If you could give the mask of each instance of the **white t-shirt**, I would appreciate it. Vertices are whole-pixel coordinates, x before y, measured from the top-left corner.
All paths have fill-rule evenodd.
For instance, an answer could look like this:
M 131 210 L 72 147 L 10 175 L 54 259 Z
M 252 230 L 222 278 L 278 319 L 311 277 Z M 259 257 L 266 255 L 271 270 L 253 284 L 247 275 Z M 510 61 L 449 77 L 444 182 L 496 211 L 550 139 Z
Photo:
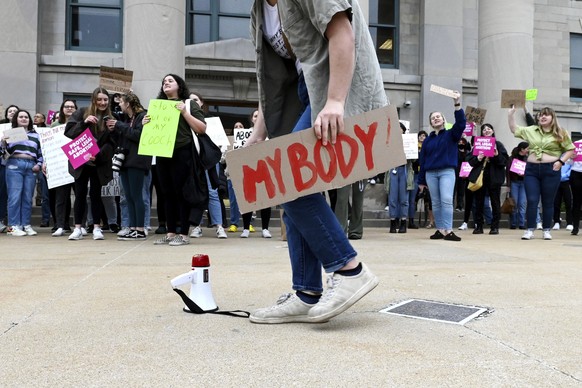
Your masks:
M 265 0 L 263 2 L 263 13 L 264 17 L 263 26 L 263 34 L 275 52 L 280 56 L 284 58 L 291 59 L 292 57 L 287 48 L 284 41 L 277 5 L 272 6 Z M 301 65 L 298 59 L 295 64 L 298 74 L 301 72 Z

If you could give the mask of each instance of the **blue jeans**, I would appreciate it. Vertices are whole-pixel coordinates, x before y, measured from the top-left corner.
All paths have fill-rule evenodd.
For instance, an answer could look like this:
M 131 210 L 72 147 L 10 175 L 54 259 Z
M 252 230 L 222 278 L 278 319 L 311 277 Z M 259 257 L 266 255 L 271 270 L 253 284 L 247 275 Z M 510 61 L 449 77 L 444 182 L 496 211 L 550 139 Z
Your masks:
M 144 179 L 142 191 L 142 195 L 144 206 L 144 228 L 150 228 L 151 210 L 151 195 L 150 188 L 152 180 L 152 172 L 148 170 L 148 174 L 144 176 Z M 122 180 L 122 189 L 120 195 L 120 210 L 121 226 L 122 228 L 130 226 L 130 218 L 129 214 L 128 203 L 125 193 L 124 185 Z
M 453 199 L 455 183 L 455 168 L 446 168 L 444 169 L 432 170 L 426 172 L 426 181 L 430 191 L 433 213 L 435 220 L 436 228 L 447 231 L 452 230 L 453 218 Z
M 209 219 L 212 226 L 217 226 L 222 225 L 222 211 L 218 192 L 218 188 L 214 189 L 211 187 L 211 183 L 209 177 L 208 172 L 206 172 L 206 177 L 208 188 L 209 196 L 208 207 Z M 219 166 L 218 163 L 215 167 L 218 172 Z
M 120 178 L 127 206 L 126 206 L 128 214 L 128 223 L 122 226 L 137 227 L 144 227 L 145 211 L 143 192 L 145 174 L 143 170 L 132 168 L 128 168 L 120 171 Z
M 0 222 L 2 222 L 6 219 L 7 215 L 7 198 L 6 175 L 6 167 L 4 164 L 0 164 Z
M 240 213 L 237 201 L 235 192 L 233 188 L 232 183 L 229 178 L 227 181 L 228 192 L 230 207 L 230 225 L 234 225 L 239 226 L 240 217 Z
M 407 192 L 406 188 L 407 184 L 406 179 L 407 181 L 406 167 L 402 165 L 388 171 L 390 182 L 388 200 L 389 198 L 389 214 L 391 219 L 406 219 L 408 215 L 409 204 Z M 396 173 L 393 173 L 395 169 Z
M 525 227 L 526 204 L 527 202 L 526 198 L 525 185 L 524 180 L 520 181 L 515 181 L 511 182 L 511 195 L 514 200 L 516 204 L 510 218 L 510 222 L 511 226 L 516 227 Z
M 326 201 L 324 196 L 319 193 L 314 193 L 283 204 L 284 214 L 283 219 L 287 229 L 287 239 L 292 270 L 293 290 L 322 292 L 322 265 L 327 273 L 336 271 L 343 267 L 357 255 L 346 236 L 335 215 Z M 311 127 L 311 106 L 306 104 L 306 108 L 292 132 L 296 132 Z M 298 92 L 300 96 L 306 96 L 306 90 L 304 82 L 301 78 Z
M 524 179 L 527 202 L 527 228 L 532 230 L 536 228 L 536 223 L 538 203 L 541 196 L 542 210 L 542 225 L 544 230 L 548 230 L 552 227 L 554 207 L 554 198 L 559 186 L 561 178 L 561 171 L 553 171 L 553 163 L 527 163 Z
M 6 164 L 6 182 L 8 197 L 8 224 L 12 226 L 25 226 L 30 224 L 32 209 L 32 203 L 36 182 L 36 174 L 31 170 L 36 164 L 34 160 L 29 159 L 9 158 Z
M 416 208 L 415 203 L 416 196 L 418 191 L 418 187 L 417 174 L 415 174 L 414 177 L 414 186 L 412 190 L 407 190 L 408 198 L 408 220 L 413 221 L 415 217 Z

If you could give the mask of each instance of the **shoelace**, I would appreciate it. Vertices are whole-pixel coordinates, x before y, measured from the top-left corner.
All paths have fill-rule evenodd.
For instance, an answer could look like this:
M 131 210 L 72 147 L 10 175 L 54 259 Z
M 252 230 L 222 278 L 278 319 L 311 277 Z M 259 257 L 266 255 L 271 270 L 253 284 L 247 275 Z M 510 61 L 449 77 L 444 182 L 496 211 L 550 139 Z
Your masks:
M 335 292 L 335 290 L 341 281 L 340 277 L 341 275 L 334 276 L 334 274 L 330 274 L 332 275 L 328 275 L 326 282 L 327 283 L 327 287 L 324 291 L 318 304 L 323 304 L 325 303 L 332 298 Z

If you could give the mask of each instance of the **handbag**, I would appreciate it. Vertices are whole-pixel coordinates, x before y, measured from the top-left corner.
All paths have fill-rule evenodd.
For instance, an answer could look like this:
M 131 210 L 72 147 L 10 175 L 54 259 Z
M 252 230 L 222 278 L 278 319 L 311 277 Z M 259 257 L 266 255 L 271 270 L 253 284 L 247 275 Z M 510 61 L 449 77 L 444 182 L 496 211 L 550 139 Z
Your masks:
M 516 205 L 515 200 L 511 197 L 512 196 L 508 193 L 500 209 L 501 213 L 504 214 L 512 214 L 514 210 Z
M 474 173 L 475 169 L 472 170 L 470 175 L 469 177 L 468 190 L 473 191 L 473 192 L 479 190 L 483 185 L 483 176 L 485 167 L 487 163 L 487 159 L 483 164 L 480 170 L 478 170 L 478 176 L 477 174 L 476 178 Z
M 206 133 L 202 134 L 199 134 L 192 130 L 192 133 L 194 145 L 199 157 L 202 167 L 206 170 L 208 170 L 215 167 L 217 163 L 221 160 L 222 156 L 222 151 L 212 140 Z M 189 99 L 185 102 L 188 113 L 190 113 L 192 100 Z

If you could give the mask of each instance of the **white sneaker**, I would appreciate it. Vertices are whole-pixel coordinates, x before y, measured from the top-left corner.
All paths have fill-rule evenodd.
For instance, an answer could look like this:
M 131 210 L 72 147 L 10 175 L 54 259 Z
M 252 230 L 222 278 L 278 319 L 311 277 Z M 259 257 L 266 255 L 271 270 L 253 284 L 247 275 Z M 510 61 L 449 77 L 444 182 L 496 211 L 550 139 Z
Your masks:
M 526 230 L 521 238 L 523 240 L 530 240 L 534 238 L 534 234 L 533 230 Z
M 82 235 L 82 236 L 86 236 L 88 233 L 86 229 L 87 228 L 82 227 L 80 228 Z
M 4 223 L 0 221 L 0 233 L 2 233 L 6 232 L 7 228 L 7 227 Z
M 52 236 L 55 237 L 60 237 L 64 235 L 64 231 L 63 228 L 58 228 L 54 233 L 53 231 Z
M 538 230 L 542 230 L 543 228 L 542 223 L 537 223 L 536 229 Z
M 196 226 L 192 231 L 190 234 L 190 237 L 197 238 L 198 238 L 202 237 L 203 233 L 201 228 L 200 226 Z
M 312 320 L 311 322 L 325 322 L 345 311 L 371 291 L 378 285 L 379 281 L 377 277 L 370 271 L 366 265 L 362 263 L 362 270 L 358 275 L 352 276 L 345 276 L 335 273 L 328 277 L 328 287 L 324 292 L 320 300 L 314 307 L 309 310 L 308 315 Z
M 99 228 L 94 228 L 93 231 L 93 240 L 104 240 L 104 236 L 101 229 Z
M 124 236 L 130 233 L 131 231 L 129 227 L 123 227 L 117 234 L 118 237 Z
M 248 229 L 244 229 L 240 236 L 242 238 L 248 238 L 250 234 L 250 231 Z
M 228 238 L 228 237 L 223 227 L 222 226 L 218 226 L 216 230 L 216 232 L 217 238 L 221 239 L 225 239 Z
M 466 222 L 464 222 L 460 225 L 462 226 L 459 226 L 458 230 L 464 230 L 468 229 L 468 226 Z
M 560 223 L 556 222 L 558 223 L 555 223 L 552 229 L 555 230 L 560 230 Z
M 17 237 L 27 236 L 27 232 L 23 231 L 20 226 L 13 226 L 12 229 L 11 235 Z
M 544 240 L 552 240 L 552 237 L 549 230 L 547 230 L 543 232 L 543 236 Z
M 571 225 L 567 225 L 566 228 L 566 230 L 571 231 L 573 230 L 573 225 L 569 224 Z
M 266 308 L 262 308 L 255 311 L 250 315 L 249 320 L 254 323 L 278 324 L 283 323 L 297 323 L 314 322 L 308 315 L 310 309 L 315 306 L 304 302 L 294 294 L 289 293 L 281 296 L 277 301 L 275 305 Z
M 83 239 L 83 235 L 82 230 L 81 228 L 75 228 L 68 238 L 70 240 L 79 240 Z
M 24 228 L 24 230 L 28 236 L 34 236 L 38 234 L 31 226 L 32 225 L 25 225 Z
M 387 205 L 384 209 L 385 211 L 389 211 L 389 205 Z
M 263 228 L 262 233 L 263 238 L 272 238 L 272 236 L 269 230 L 268 229 L 264 229 Z

